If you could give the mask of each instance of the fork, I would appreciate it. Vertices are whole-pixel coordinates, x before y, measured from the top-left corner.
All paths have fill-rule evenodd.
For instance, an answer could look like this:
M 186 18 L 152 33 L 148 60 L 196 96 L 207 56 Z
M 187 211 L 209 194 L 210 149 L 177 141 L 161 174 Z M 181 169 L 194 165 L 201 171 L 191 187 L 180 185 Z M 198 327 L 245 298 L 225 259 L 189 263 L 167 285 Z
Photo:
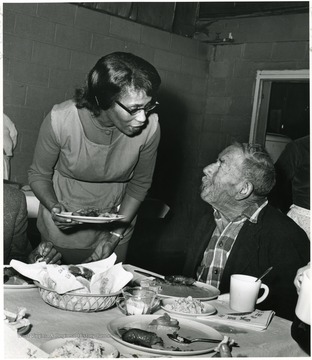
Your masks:
M 221 341 L 222 340 L 203 338 L 199 338 L 189 339 L 176 334 L 167 334 L 168 337 L 172 340 L 177 342 L 181 344 L 188 344 L 196 342 L 205 342 L 216 343 L 220 343 Z

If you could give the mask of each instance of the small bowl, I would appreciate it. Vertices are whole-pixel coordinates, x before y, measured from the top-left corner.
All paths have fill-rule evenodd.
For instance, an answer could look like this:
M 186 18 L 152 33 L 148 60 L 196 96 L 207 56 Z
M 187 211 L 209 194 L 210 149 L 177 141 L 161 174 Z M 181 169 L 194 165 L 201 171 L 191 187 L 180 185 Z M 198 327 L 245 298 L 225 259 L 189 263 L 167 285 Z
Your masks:
M 118 297 L 116 301 L 116 304 L 120 311 L 125 315 L 127 315 L 125 305 L 125 301 L 123 297 Z M 154 303 L 151 309 L 151 314 L 159 309 L 160 307 L 161 302 L 160 301 L 158 298 L 155 298 Z

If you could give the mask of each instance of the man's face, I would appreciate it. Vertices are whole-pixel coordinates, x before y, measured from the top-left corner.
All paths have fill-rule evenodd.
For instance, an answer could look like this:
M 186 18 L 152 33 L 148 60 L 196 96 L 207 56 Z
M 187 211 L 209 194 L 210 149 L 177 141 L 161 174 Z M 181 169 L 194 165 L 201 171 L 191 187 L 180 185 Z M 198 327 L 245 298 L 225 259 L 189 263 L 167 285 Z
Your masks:
M 229 146 L 219 154 L 217 161 L 205 167 L 203 171 L 205 175 L 202 179 L 201 192 L 201 198 L 213 206 L 219 209 L 224 204 L 229 204 L 234 201 L 234 197 L 239 189 L 239 185 L 243 179 L 242 178 L 242 165 L 244 158 L 244 154 L 240 149 L 233 146 Z

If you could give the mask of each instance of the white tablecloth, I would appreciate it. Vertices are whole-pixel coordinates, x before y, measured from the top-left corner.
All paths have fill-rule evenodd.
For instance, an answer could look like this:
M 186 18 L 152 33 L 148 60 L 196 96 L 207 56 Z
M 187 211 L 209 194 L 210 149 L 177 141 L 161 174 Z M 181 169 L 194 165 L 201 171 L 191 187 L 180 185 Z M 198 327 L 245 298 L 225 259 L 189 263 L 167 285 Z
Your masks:
M 107 324 L 115 318 L 124 316 L 118 308 L 114 307 L 108 310 L 94 313 L 87 313 L 66 311 L 55 308 L 45 303 L 41 298 L 37 288 L 29 289 L 4 290 L 4 305 L 5 309 L 16 312 L 17 307 L 26 307 L 32 327 L 31 332 L 22 338 L 39 347 L 43 343 L 54 338 L 67 337 L 88 337 L 95 338 L 106 341 L 114 345 L 119 351 L 122 357 L 133 357 L 133 355 L 141 357 L 155 357 L 155 354 L 140 352 L 117 342 L 111 338 L 107 330 Z M 247 357 L 300 357 L 307 356 L 300 348 L 296 342 L 291 338 L 290 331 L 291 322 L 277 317 L 274 317 L 268 329 L 262 332 L 235 328 L 223 325 L 216 325 L 212 322 L 204 321 L 204 323 L 214 328 L 224 335 L 227 335 L 236 340 L 240 346 L 232 350 L 233 357 L 240 356 Z M 222 301 L 216 300 L 210 301 L 218 310 L 223 311 L 225 305 Z M 15 348 L 6 348 L 6 352 L 12 354 L 7 357 L 18 358 L 18 352 L 16 349 L 16 357 L 14 355 Z M 202 356 L 205 357 L 210 357 L 215 353 L 209 353 Z M 162 309 L 157 313 L 162 314 Z

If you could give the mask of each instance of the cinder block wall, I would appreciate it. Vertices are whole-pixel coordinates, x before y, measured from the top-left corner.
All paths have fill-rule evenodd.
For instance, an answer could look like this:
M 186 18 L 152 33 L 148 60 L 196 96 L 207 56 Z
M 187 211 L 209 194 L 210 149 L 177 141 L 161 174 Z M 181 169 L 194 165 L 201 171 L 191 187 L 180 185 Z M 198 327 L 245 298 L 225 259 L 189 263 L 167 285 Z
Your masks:
M 159 71 L 163 81 L 159 98 L 161 105 L 159 109 L 162 137 L 151 195 L 166 201 L 172 209 L 172 217 L 162 225 L 153 224 L 159 231 L 154 231 L 149 222 L 141 236 L 138 232 L 132 240 L 132 258 L 138 264 L 156 271 L 171 273 L 178 272 L 183 261 L 183 251 L 191 239 L 186 236 L 196 222 L 197 216 L 206 208 L 199 196 L 199 186 L 203 167 L 214 160 L 219 152 L 233 140 L 248 141 L 256 71 L 263 69 L 295 69 L 308 68 L 308 26 L 309 22 L 308 15 L 291 15 L 217 21 L 209 26 L 210 36 L 219 31 L 224 38 L 231 31 L 235 40 L 234 44 L 213 46 L 104 14 L 65 3 L 22 3 L 16 4 L 5 3 L 3 7 L 4 13 L 4 71 L 3 75 L 4 93 L 4 111 L 15 123 L 19 132 L 18 146 L 12 160 L 12 180 L 27 184 L 27 170 L 31 162 L 40 124 L 53 105 L 71 97 L 75 87 L 80 86 L 84 80 L 86 73 L 102 55 L 114 51 L 129 51 L 141 56 L 155 65 Z
M 234 38 L 234 43 L 227 45 L 212 46 L 209 53 L 209 68 L 205 115 L 201 130 L 198 134 L 198 142 L 200 143 L 199 156 L 192 179 L 194 188 L 195 184 L 199 184 L 202 174 L 200 170 L 215 159 L 222 148 L 226 146 L 233 140 L 248 141 L 249 136 L 256 74 L 257 70 L 282 70 L 309 69 L 309 14 L 295 14 L 293 15 L 284 15 L 221 20 L 213 23 L 208 26 L 210 37 L 214 38 L 216 33 L 220 33 L 221 38 L 227 37 L 230 32 Z M 206 207 L 195 191 L 193 191 L 194 197 L 190 202 L 192 206 L 192 219 L 196 217 L 198 211 Z
M 72 97 L 75 88 L 83 84 L 86 74 L 101 56 L 114 51 L 128 51 L 140 56 L 151 62 L 160 72 L 163 83 L 160 98 L 169 97 L 176 103 L 182 103 L 188 110 L 183 115 L 183 119 L 161 119 L 162 122 L 171 121 L 164 126 L 164 131 L 171 131 L 178 121 L 187 123 L 189 118 L 193 122 L 201 122 L 204 114 L 205 100 L 204 94 L 208 76 L 208 46 L 199 42 L 118 18 L 70 4 L 62 3 L 5 3 L 3 7 L 4 57 L 4 111 L 15 123 L 19 133 L 18 144 L 11 163 L 12 167 L 11 179 L 27 185 L 27 170 L 31 162 L 40 124 L 53 105 Z

